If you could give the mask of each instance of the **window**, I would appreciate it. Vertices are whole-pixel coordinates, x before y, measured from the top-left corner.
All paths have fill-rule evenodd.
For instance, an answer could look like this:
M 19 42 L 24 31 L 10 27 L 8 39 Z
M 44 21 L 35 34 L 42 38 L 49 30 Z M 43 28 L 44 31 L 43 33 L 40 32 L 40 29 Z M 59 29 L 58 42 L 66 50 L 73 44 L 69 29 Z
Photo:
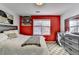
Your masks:
M 48 19 L 40 19 L 42 20 L 38 19 L 35 19 L 33 22 L 33 35 L 50 35 L 50 20 Z
M 79 20 L 70 20 L 69 23 L 70 32 L 79 32 Z

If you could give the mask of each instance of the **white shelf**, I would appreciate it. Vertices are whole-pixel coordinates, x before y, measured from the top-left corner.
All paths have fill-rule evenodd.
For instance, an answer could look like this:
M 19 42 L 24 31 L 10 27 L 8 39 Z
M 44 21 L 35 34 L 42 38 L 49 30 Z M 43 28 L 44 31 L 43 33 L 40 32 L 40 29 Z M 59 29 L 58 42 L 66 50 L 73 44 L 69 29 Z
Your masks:
M 15 26 L 17 25 L 10 24 L 6 24 L 0 23 L 0 25 L 7 25 L 11 26 Z

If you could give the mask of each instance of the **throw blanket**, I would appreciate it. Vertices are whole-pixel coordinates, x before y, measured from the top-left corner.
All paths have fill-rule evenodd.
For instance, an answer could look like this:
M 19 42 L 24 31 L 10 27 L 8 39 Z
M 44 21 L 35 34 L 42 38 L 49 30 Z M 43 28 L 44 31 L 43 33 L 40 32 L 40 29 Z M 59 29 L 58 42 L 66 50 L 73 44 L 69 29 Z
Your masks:
M 29 38 L 28 39 L 28 40 L 24 42 L 21 46 L 22 47 L 29 45 L 35 45 L 41 47 L 40 40 L 40 36 L 33 36 Z

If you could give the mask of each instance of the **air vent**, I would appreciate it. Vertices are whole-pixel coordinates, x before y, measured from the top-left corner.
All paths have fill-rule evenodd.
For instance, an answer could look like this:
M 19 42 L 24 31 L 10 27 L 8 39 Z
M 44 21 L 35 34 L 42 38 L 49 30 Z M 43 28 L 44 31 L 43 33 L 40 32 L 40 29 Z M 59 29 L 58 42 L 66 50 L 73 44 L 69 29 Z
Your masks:
M 36 13 L 40 13 L 40 11 L 36 11 Z

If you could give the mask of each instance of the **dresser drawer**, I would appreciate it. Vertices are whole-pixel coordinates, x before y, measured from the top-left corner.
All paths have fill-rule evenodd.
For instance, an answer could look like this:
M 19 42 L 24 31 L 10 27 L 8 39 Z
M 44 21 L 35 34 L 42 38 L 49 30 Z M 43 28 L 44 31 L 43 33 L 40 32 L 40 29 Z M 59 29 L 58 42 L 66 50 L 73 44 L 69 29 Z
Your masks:
M 65 48 L 70 54 L 74 55 L 78 55 L 79 54 L 79 50 L 77 50 L 66 44 L 65 43 Z
M 66 39 L 65 38 L 65 43 L 77 50 L 79 50 L 79 44 L 73 42 Z
M 60 40 L 60 42 L 64 48 L 65 44 L 64 42 L 66 42 L 64 40 Z
M 65 34 L 65 39 L 67 39 L 73 42 L 78 43 L 79 39 L 79 37 L 78 36 L 74 36 L 67 34 L 66 36 Z
M 66 46 L 65 49 L 70 55 L 79 55 L 75 53 L 68 48 Z

